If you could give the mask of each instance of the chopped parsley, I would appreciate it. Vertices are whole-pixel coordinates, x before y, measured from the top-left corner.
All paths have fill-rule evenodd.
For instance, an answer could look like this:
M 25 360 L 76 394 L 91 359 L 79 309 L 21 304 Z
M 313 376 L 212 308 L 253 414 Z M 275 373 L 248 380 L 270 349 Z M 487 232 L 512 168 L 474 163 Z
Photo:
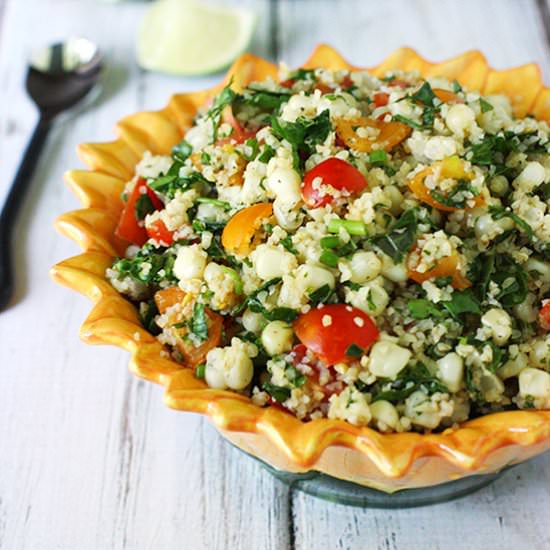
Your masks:
M 451 85 L 453 93 L 457 94 L 463 92 L 463 90 L 461 86 L 457 80 L 456 79 L 452 81 Z
M 424 125 L 413 120 L 409 118 L 399 114 L 395 115 L 393 115 L 392 120 L 397 121 L 407 125 L 414 129 L 420 130 L 424 129 Z
M 330 121 L 330 113 L 328 109 L 311 119 L 300 117 L 294 122 L 287 122 L 273 116 L 271 119 L 272 131 L 275 136 L 280 139 L 284 139 L 290 143 L 293 150 L 294 168 L 300 171 L 303 169 L 304 157 L 309 156 L 314 152 L 315 146 L 324 142 L 332 129 L 332 125 Z
M 489 212 L 493 219 L 497 220 L 506 217 L 510 218 L 513 221 L 520 231 L 524 233 L 530 241 L 535 241 L 536 239 L 534 232 L 530 225 L 522 218 L 514 213 L 510 210 L 500 206 L 489 206 Z
M 471 198 L 479 195 L 479 191 L 472 186 L 468 180 L 460 179 L 451 191 L 446 195 L 443 194 L 435 190 L 430 190 L 430 196 L 440 203 L 446 206 L 461 209 L 465 207 L 467 201 Z
M 416 239 L 416 235 L 418 224 L 416 209 L 410 209 L 405 211 L 393 226 L 388 234 L 379 237 L 375 237 L 372 242 L 383 252 L 392 258 L 397 263 L 401 261 L 406 253 L 410 251 Z
M 192 317 L 189 324 L 189 328 L 190 332 L 196 336 L 199 340 L 204 341 L 208 339 L 208 329 L 207 318 L 205 310 L 205 305 L 199 302 L 195 302 L 193 309 Z
M 311 292 L 308 296 L 310 304 L 314 307 L 322 303 L 327 303 L 333 297 L 335 293 L 334 289 L 327 284 L 322 286 Z
M 345 353 L 346 353 L 347 356 L 352 357 L 360 357 L 365 351 L 365 350 L 353 342 L 347 349 Z
M 291 393 L 291 389 L 289 388 L 275 385 L 265 381 L 262 385 L 262 389 L 272 397 L 272 399 L 279 403 L 286 401 L 290 397 Z
M 175 253 L 173 250 L 164 248 L 156 248 L 150 244 L 145 244 L 133 258 L 121 258 L 114 262 L 112 269 L 118 274 L 118 278 L 122 279 L 127 276 L 138 282 L 157 286 L 166 281 L 176 284 L 177 280 L 173 274 L 173 267 L 175 260 Z
M 137 220 L 144 220 L 147 215 L 155 211 L 155 208 L 153 204 L 152 200 L 147 193 L 140 195 L 135 204 L 135 215 Z
M 406 367 L 399 375 L 395 381 L 384 382 L 378 385 L 378 390 L 373 395 L 373 402 L 384 400 L 393 403 L 397 403 L 404 400 L 417 390 L 422 388 L 430 395 L 437 392 L 444 393 L 449 393 L 448 389 L 437 377 L 433 375 L 424 364 L 419 362 L 415 365 Z
M 153 180 L 149 183 L 149 187 L 155 191 L 163 195 L 168 199 L 174 198 L 177 191 L 185 191 L 193 187 L 198 188 L 199 191 L 210 188 L 213 184 L 209 181 L 199 172 L 195 171 L 186 176 L 180 177 L 179 172 L 180 166 L 176 162 L 167 174 Z
M 223 110 L 229 105 L 231 105 L 238 95 L 231 89 L 232 80 L 225 86 L 221 92 L 215 99 L 212 106 L 207 112 L 206 117 L 212 121 L 213 131 L 213 137 L 212 142 L 216 142 L 218 130 L 220 123 Z
M 183 164 L 192 153 L 193 152 L 193 148 L 186 140 L 182 140 L 180 143 L 173 147 L 172 151 L 172 155 L 173 159 Z
M 481 97 L 479 99 L 480 109 L 481 107 L 481 112 L 484 113 L 488 112 L 494 109 L 492 105 L 487 101 Z

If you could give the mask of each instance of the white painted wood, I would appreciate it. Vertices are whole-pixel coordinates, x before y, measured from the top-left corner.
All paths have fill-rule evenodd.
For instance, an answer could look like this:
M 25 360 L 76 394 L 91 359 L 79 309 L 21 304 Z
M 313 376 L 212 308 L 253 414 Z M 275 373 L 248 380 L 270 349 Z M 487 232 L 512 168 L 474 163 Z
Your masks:
M 207 423 L 195 416 L 173 412 L 163 407 L 160 389 L 132 378 L 127 371 L 127 354 L 112 348 L 88 348 L 77 339 L 77 329 L 89 310 L 88 301 L 51 283 L 46 274 L 50 265 L 77 252 L 75 245 L 50 230 L 54 216 L 79 205 L 61 182 L 65 169 L 80 166 L 73 149 L 79 141 L 111 139 L 114 120 L 137 110 L 161 107 L 172 92 L 209 86 L 219 78 L 181 79 L 141 73 L 133 61 L 133 36 L 146 4 L 134 3 L 108 4 L 90 0 L 0 0 L 0 201 L 12 177 L 36 116 L 32 106 L 21 90 L 26 55 L 31 48 L 70 33 L 83 34 L 102 44 L 110 62 L 104 92 L 98 104 L 55 128 L 41 160 L 31 195 L 18 225 L 19 302 L 0 316 L 0 550 L 204 549 L 367 548 L 371 549 L 549 548 L 550 457 L 542 457 L 511 472 L 493 486 L 465 500 L 417 510 L 391 511 L 361 510 L 325 503 L 290 491 L 221 440 Z M 324 40 L 335 45 L 356 64 L 374 64 L 401 44 L 411 45 L 430 58 L 441 59 L 469 48 L 481 48 L 494 65 L 504 67 L 534 60 L 542 64 L 547 81 L 549 77 L 549 58 L 534 1 L 490 0 L 375 1 L 281 0 L 279 4 L 280 32 L 277 37 L 281 58 L 296 66 L 307 57 L 314 44 Z M 256 8 L 261 16 L 253 49 L 266 56 L 273 38 L 268 19 L 270 0 L 238 2 Z

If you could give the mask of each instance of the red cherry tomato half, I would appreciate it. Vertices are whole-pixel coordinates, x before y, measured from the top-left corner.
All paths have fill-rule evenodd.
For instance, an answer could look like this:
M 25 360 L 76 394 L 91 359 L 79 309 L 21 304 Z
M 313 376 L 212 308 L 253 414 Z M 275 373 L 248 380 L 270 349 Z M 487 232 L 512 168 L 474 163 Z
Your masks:
M 346 75 L 342 80 L 341 84 L 340 84 L 342 89 L 347 89 L 353 86 L 354 85 L 353 81 L 349 75 Z
M 295 80 L 293 79 L 288 79 L 280 82 L 280 86 L 286 88 L 292 88 L 293 84 L 294 86 Z
M 314 167 L 305 174 L 302 189 L 302 196 L 306 204 L 311 208 L 316 208 L 330 203 L 334 198 L 328 194 L 323 194 L 322 189 L 323 184 L 327 184 L 338 190 L 345 191 L 351 194 L 360 193 L 368 184 L 366 178 L 352 164 L 337 158 L 329 158 Z M 319 177 L 323 182 L 319 185 L 313 182 Z
M 163 204 L 157 196 L 154 191 L 149 188 L 145 179 L 139 177 L 130 195 L 122 213 L 115 234 L 120 238 L 142 247 L 142 245 L 147 241 L 148 237 L 143 221 L 137 219 L 136 214 L 136 203 L 142 195 L 147 194 L 156 210 L 163 209 Z
M 374 93 L 373 100 L 375 107 L 379 107 L 387 105 L 389 100 L 389 94 L 388 94 L 384 92 L 379 92 L 375 94 Z
M 549 331 L 550 329 L 550 300 L 542 300 L 542 306 L 539 312 L 539 321 L 540 325 L 544 330 Z
M 322 94 L 329 94 L 334 92 L 333 88 L 323 83 L 318 83 L 315 85 L 315 89 L 319 90 Z
M 170 246 L 174 241 L 173 236 L 174 232 L 169 230 L 161 219 L 157 219 L 145 228 L 149 237 L 154 239 L 160 243 Z
M 327 364 L 332 365 L 342 362 L 346 363 L 356 360 L 362 349 L 366 350 L 379 338 L 379 331 L 372 318 L 361 310 L 342 304 L 333 304 L 319 308 L 315 308 L 297 318 L 293 325 L 296 336 L 305 346 Z

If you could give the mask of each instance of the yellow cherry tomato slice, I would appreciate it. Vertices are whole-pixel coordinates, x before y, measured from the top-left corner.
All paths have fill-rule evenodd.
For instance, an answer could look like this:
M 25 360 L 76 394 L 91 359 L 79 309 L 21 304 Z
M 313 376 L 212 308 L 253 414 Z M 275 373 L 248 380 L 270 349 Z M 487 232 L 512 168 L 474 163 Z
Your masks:
M 251 250 L 251 246 L 254 238 L 257 234 L 262 222 L 272 216 L 273 212 L 273 208 L 271 203 L 259 203 L 237 212 L 229 221 L 225 227 L 222 234 L 222 244 L 226 251 L 243 255 L 248 254 Z
M 356 151 L 369 153 L 374 150 L 383 150 L 387 152 L 391 150 L 409 136 L 411 132 L 411 127 L 396 121 L 386 122 L 365 117 L 358 117 L 353 119 L 338 119 L 336 122 L 336 131 L 338 138 L 344 142 L 346 146 Z M 372 132 L 372 136 L 361 137 L 357 132 L 361 128 Z
M 455 155 L 437 162 L 421 171 L 408 181 L 407 184 L 412 193 L 422 202 L 442 211 L 451 212 L 459 210 L 459 208 L 443 204 L 434 198 L 425 184 L 426 177 L 436 174 L 439 170 L 439 177 L 443 179 L 451 178 L 457 180 L 464 179 L 469 180 L 473 179 L 474 173 L 466 170 L 464 163 L 459 157 Z M 483 196 L 479 195 L 474 198 L 474 208 L 484 203 Z
M 434 88 L 433 91 L 434 95 L 443 103 L 463 103 L 464 101 L 456 94 L 450 91 L 443 89 L 438 88 Z
M 178 303 L 181 303 L 185 297 L 185 292 L 178 287 L 175 286 L 164 289 L 157 291 L 154 296 L 154 300 L 158 310 L 160 314 L 164 314 L 168 308 Z
M 453 255 L 442 258 L 433 268 L 425 272 L 420 272 L 409 268 L 408 273 L 408 277 L 414 281 L 420 284 L 425 281 L 436 278 L 445 277 L 452 277 L 451 285 L 458 290 L 462 290 L 473 285 L 461 272 L 459 266 L 459 257 L 457 251 Z

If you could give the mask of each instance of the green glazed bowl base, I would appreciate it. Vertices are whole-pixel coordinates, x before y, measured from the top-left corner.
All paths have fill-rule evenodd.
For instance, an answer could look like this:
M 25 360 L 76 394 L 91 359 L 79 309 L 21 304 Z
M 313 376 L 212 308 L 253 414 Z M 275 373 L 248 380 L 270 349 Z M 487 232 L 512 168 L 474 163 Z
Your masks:
M 331 502 L 364 508 L 398 509 L 425 506 L 446 502 L 466 496 L 486 487 L 501 477 L 512 465 L 496 473 L 470 476 L 434 486 L 411 489 L 405 489 L 391 494 L 332 477 L 319 472 L 293 473 L 278 470 L 259 459 L 240 450 L 257 461 L 271 474 L 294 490 Z

